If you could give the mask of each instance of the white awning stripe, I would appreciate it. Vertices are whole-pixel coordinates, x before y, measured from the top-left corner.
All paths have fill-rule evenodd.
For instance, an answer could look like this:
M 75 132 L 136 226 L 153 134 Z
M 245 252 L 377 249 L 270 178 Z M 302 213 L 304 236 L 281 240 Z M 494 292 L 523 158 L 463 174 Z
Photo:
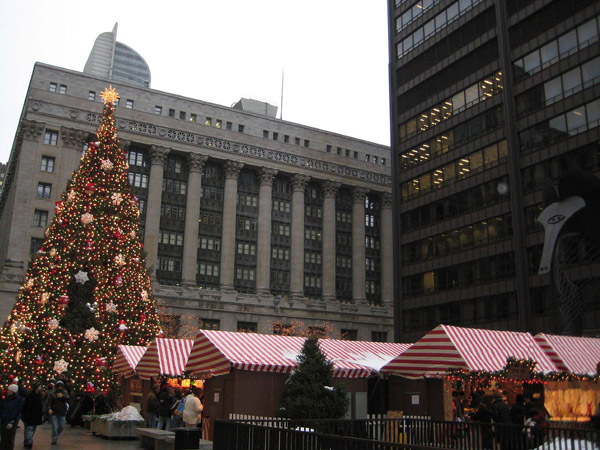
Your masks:
M 147 348 L 143 346 L 119 345 L 117 349 L 117 352 L 115 360 L 113 364 L 113 371 L 122 375 L 127 378 L 131 377 L 135 375 L 135 368 L 146 351 Z
M 554 363 L 559 370 L 564 370 L 576 375 L 595 375 L 597 370 L 597 366 L 600 362 L 600 339 L 596 338 L 578 337 L 554 335 L 540 333 L 535 336 L 535 340 Z

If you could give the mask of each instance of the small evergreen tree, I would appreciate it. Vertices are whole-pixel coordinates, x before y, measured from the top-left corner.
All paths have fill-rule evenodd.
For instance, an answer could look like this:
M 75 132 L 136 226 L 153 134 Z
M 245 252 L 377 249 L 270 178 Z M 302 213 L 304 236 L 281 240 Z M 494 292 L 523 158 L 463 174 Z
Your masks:
M 320 349 L 316 338 L 312 337 L 306 340 L 301 353 L 298 357 L 298 367 L 292 374 L 286 383 L 279 409 L 280 416 L 295 419 L 339 419 L 344 417 L 348 408 L 348 403 L 345 386 L 334 386 L 332 373 L 333 363 L 327 361 L 324 354 Z

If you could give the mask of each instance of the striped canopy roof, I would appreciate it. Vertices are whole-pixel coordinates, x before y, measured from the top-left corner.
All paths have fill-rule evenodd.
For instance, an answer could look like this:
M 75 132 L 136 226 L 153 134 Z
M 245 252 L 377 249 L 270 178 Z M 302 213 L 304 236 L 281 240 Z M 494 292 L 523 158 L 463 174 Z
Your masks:
M 297 365 L 296 360 L 306 339 L 299 337 L 221 331 L 201 330 L 195 340 L 186 369 L 198 375 L 221 375 L 229 373 L 232 367 L 242 370 L 267 372 L 290 373 Z M 333 374 L 337 377 L 353 378 L 368 377 L 377 371 L 380 366 L 407 348 L 408 344 L 373 343 L 324 339 L 320 341 L 320 346 L 327 358 L 333 362 Z
M 177 339 L 155 338 L 150 345 L 140 360 L 136 367 L 136 371 L 139 377 L 143 379 L 150 379 L 150 377 L 162 375 L 175 377 L 182 375 L 194 341 L 189 339 Z
M 123 345 L 119 345 L 117 351 L 115 360 L 113 364 L 113 371 L 122 375 L 127 378 L 135 375 L 135 369 L 138 363 L 146 351 L 147 348 L 143 346 Z
M 551 335 L 540 333 L 535 336 L 535 339 L 541 347 L 554 363 L 559 370 L 564 370 L 577 375 L 595 375 L 597 370 L 597 366 L 600 361 L 600 339 L 596 338 L 577 337 L 567 336 Z
M 501 370 L 506 366 L 507 358 L 512 357 L 519 359 L 532 359 L 537 362 L 536 370 L 545 373 L 556 371 L 556 366 L 539 346 L 531 334 L 518 332 L 463 328 L 445 325 L 440 325 L 418 341 L 410 348 L 381 368 L 382 372 L 410 378 L 417 378 L 428 377 L 444 374 L 448 369 L 461 369 L 469 371 L 486 371 L 491 372 Z

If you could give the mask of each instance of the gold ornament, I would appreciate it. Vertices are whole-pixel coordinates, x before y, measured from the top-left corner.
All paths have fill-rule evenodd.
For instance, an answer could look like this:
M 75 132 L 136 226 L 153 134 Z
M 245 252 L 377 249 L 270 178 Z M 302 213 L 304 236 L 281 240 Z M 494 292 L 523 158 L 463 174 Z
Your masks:
M 101 98 L 102 98 L 105 104 L 110 103 L 114 103 L 115 100 L 119 99 L 119 95 L 116 91 L 112 86 L 113 85 L 109 85 L 109 87 L 104 90 L 101 94 Z

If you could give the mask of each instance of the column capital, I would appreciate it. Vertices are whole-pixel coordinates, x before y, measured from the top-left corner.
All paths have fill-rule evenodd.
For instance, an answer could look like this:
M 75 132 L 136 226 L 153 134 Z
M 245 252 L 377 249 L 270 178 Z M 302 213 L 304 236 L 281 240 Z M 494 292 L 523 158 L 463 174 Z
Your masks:
M 228 179 L 232 178 L 237 179 L 239 175 L 239 173 L 243 167 L 244 163 L 228 160 L 225 165 L 225 171 L 226 179 Z
M 392 193 L 388 192 L 384 192 L 381 197 L 381 207 L 384 208 L 392 208 L 392 204 L 393 200 Z
M 45 128 L 45 123 L 35 121 L 31 120 L 23 119 L 20 123 L 19 131 L 25 139 L 32 140 L 37 140 L 41 137 L 43 132 Z
M 276 175 L 279 171 L 277 169 L 273 169 L 265 167 L 261 168 L 259 173 L 260 185 L 272 185 L 273 180 Z
M 124 139 L 120 139 L 119 137 L 119 146 L 122 152 L 127 152 L 132 142 L 131 140 Z
M 154 145 L 152 145 L 150 152 L 152 163 L 154 165 L 159 165 L 163 166 L 166 161 L 170 148 Z
M 293 176 L 291 185 L 292 183 L 293 192 L 300 191 L 304 191 L 306 185 L 310 179 L 310 177 L 309 176 L 297 174 Z
M 364 187 L 358 187 L 358 186 L 353 188 L 352 193 L 352 199 L 353 203 L 364 203 L 366 195 L 369 191 L 369 189 Z
M 61 127 L 61 137 L 63 145 L 67 147 L 75 148 L 81 150 L 84 143 L 85 143 L 88 133 L 82 130 L 66 127 Z
M 324 192 L 324 197 L 335 197 L 342 183 L 330 181 L 326 181 L 322 184 L 323 194 Z
M 195 153 L 188 153 L 188 167 L 190 172 L 202 172 L 205 164 L 208 158 L 208 156 Z

